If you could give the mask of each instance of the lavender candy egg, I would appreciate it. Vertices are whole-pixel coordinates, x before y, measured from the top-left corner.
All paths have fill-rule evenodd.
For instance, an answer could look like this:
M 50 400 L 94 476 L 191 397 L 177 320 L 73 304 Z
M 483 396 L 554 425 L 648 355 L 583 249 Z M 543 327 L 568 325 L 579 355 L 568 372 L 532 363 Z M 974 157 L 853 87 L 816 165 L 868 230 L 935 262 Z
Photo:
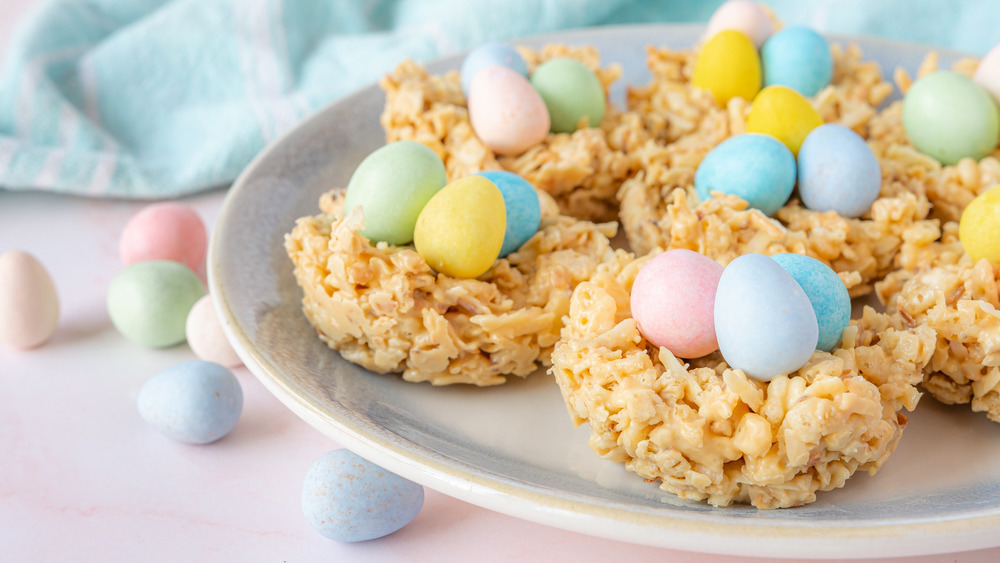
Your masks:
M 528 67 L 523 58 L 513 46 L 505 43 L 489 43 L 480 46 L 470 51 L 463 61 L 460 71 L 461 85 L 463 93 L 468 98 L 472 81 L 478 72 L 490 66 L 504 66 L 516 72 L 527 79 L 528 75 Z
M 805 206 L 816 211 L 834 211 L 845 217 L 859 217 L 868 212 L 880 193 L 882 178 L 880 165 L 877 158 L 862 137 L 850 129 L 839 124 L 826 124 L 813 129 L 803 141 L 798 154 L 798 169 L 799 193 Z
M 816 259 L 803 255 L 791 253 L 784 253 L 770 257 L 791 275 L 804 291 L 811 302 L 818 324 L 818 337 L 816 349 L 830 352 L 841 342 L 843 329 L 849 325 L 851 310 L 851 299 L 844 283 L 830 267 Z
M 197 360 L 191 360 L 174 365 L 154 375 L 141 388 L 137 402 L 140 415 L 150 425 L 170 437 L 183 442 L 195 444 L 206 444 L 222 438 L 234 428 L 240 416 L 243 403 L 242 389 L 236 377 L 227 369 L 219 364 Z

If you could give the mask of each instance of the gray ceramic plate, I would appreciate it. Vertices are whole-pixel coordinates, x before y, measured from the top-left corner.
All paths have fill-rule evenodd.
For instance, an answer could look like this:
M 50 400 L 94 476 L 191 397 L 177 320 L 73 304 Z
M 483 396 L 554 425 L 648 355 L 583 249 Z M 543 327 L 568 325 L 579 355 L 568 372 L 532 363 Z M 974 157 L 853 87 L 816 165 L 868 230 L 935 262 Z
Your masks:
M 496 388 L 435 387 L 407 383 L 395 376 L 376 375 L 348 363 L 318 340 L 298 308 L 301 297 L 281 242 L 298 216 L 316 213 L 318 195 L 335 186 L 344 186 L 363 156 L 385 143 L 378 119 L 385 97 L 374 85 L 338 101 L 304 122 L 259 156 L 233 186 L 213 234 L 209 271 L 211 288 L 229 337 L 252 372 L 289 408 L 313 426 L 372 461 L 424 485 L 484 507 L 545 524 L 625 541 L 695 551 L 781 557 L 835 557 L 884 556 L 955 551 L 1000 545 L 1000 426 L 962 408 L 947 409 L 928 397 L 920 405 L 896 453 L 875 478 L 859 473 L 843 489 L 821 494 L 818 502 L 801 508 L 762 512 L 743 506 L 720 509 L 678 500 L 612 462 L 599 459 L 587 446 L 588 429 L 572 427 L 556 385 L 543 372 Z M 620 101 L 624 84 L 647 84 L 644 48 L 648 45 L 690 46 L 698 39 L 699 27 L 657 25 L 573 31 L 520 41 L 535 46 L 548 42 L 593 45 L 601 50 L 604 62 L 621 62 L 625 72 L 615 95 Z M 927 48 L 857 38 L 867 57 L 880 62 L 887 73 L 899 64 L 914 73 Z M 454 57 L 429 65 L 433 72 L 459 67 L 461 58 Z M 955 55 L 943 54 L 942 64 L 949 64 Z

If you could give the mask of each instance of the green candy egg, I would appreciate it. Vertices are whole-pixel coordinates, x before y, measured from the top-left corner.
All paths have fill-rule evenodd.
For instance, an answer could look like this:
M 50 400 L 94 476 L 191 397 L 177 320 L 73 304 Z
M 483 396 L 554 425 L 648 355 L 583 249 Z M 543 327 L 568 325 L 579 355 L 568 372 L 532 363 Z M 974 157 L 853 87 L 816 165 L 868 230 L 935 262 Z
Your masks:
M 107 308 L 112 323 L 119 332 L 130 340 L 152 348 L 165 348 L 185 341 L 186 319 L 192 307 L 206 293 L 199 277 L 185 265 L 171 261 L 148 261 L 135 263 L 122 270 L 112 281 L 107 294 Z
M 966 76 L 952 71 L 938 71 L 920 78 L 910 88 L 903 99 L 902 120 L 908 137 L 917 149 L 947 165 L 955 164 L 963 158 L 969 157 L 978 160 L 993 151 L 1000 140 L 1000 112 L 989 93 Z
M 535 90 L 541 95 L 550 115 L 550 130 L 554 133 L 569 133 L 575 131 L 581 118 L 586 117 L 589 127 L 597 127 L 603 118 L 606 108 L 606 100 L 603 86 L 595 73 L 588 67 L 576 59 L 568 58 L 553 58 L 538 66 L 531 75 L 530 81 Z
M 364 212 L 364 228 L 359 232 L 374 242 L 383 241 L 393 245 L 404 245 L 412 241 L 416 220 L 424 206 L 446 183 L 446 173 L 444 163 L 433 150 L 421 143 L 410 141 L 398 141 L 384 146 L 369 154 L 354 171 L 346 189 L 344 213 L 348 213 L 360 205 Z

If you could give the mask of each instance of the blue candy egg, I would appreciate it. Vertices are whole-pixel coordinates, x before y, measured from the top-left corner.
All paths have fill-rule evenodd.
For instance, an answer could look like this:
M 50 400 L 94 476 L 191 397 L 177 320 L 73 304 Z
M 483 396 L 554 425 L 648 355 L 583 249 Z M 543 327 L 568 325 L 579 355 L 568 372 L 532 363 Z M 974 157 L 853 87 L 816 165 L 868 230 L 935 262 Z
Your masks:
M 833 73 L 833 62 L 829 47 L 825 39 L 813 30 L 802 27 L 788 27 L 769 37 L 762 47 L 761 52 L 764 86 L 779 85 L 788 87 L 807 97 L 812 97 L 830 83 Z
M 752 133 L 734 136 L 720 143 L 702 160 L 695 174 L 695 186 L 700 197 L 704 200 L 710 197 L 710 192 L 715 191 L 738 196 L 767 215 L 772 215 L 785 204 L 792 192 L 796 178 L 796 161 L 790 150 L 780 141 L 768 135 Z
M 234 428 L 240 416 L 243 403 L 242 389 L 236 377 L 226 368 L 216 363 L 197 360 L 191 360 L 174 365 L 156 374 L 147 381 L 140 390 L 137 401 L 139 413 L 146 422 L 166 435 L 179 441 L 196 444 L 206 444 L 222 438 Z
M 791 275 L 775 261 L 761 254 L 748 254 L 731 261 L 723 271 L 717 290 L 714 308 L 714 318 L 720 351 L 729 366 L 742 370 L 749 376 L 762 381 L 769 381 L 778 375 L 794 372 L 807 363 L 815 350 L 818 337 L 818 326 L 815 312 L 807 295 Z
M 491 170 L 478 173 L 496 185 L 502 194 L 506 209 L 506 230 L 499 257 L 503 257 L 517 250 L 538 231 L 541 219 L 541 211 L 537 193 L 532 185 L 525 179 L 519 175 L 508 171 L 498 170 Z
M 798 155 L 799 177 L 799 193 L 805 206 L 816 211 L 834 211 L 845 217 L 858 217 L 866 213 L 879 195 L 882 181 L 881 169 L 878 160 L 863 138 L 849 128 L 836 124 L 825 124 L 812 130 L 802 143 Z
M 306 474 L 302 492 L 302 509 L 310 524 L 325 537 L 342 542 L 356 542 L 378 538 L 399 530 L 414 519 L 423 505 L 424 492 L 421 486 L 373 464 L 346 449 L 328 452 L 315 462 Z
M 829 353 L 841 342 L 843 329 L 849 325 L 851 310 L 851 300 L 845 285 L 835 272 L 829 266 L 811 257 L 792 253 L 783 253 L 771 257 L 791 275 L 803 290 L 811 303 L 818 323 L 818 340 L 815 348 Z
M 465 58 L 460 69 L 461 85 L 464 94 L 468 99 L 471 81 L 479 71 L 492 66 L 504 66 L 527 78 L 528 70 L 526 62 L 513 46 L 505 43 L 488 43 L 473 49 Z

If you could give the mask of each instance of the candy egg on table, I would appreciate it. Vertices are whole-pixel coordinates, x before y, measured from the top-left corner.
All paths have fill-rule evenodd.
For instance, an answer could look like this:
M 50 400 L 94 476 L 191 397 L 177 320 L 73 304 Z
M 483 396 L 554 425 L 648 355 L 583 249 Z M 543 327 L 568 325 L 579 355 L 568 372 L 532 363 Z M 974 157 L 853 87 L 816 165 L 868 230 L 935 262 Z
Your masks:
M 788 148 L 774 137 L 760 134 L 744 134 L 730 137 L 714 148 L 700 163 L 695 175 L 695 185 L 699 195 L 703 200 L 708 199 L 713 191 L 736 195 L 748 202 L 750 206 L 759 209 L 769 217 L 784 205 L 794 189 L 796 178 L 796 161 Z
M 851 299 L 844 283 L 830 267 L 816 259 L 803 255 L 791 253 L 783 253 L 770 257 L 792 276 L 805 293 L 812 305 L 818 324 L 818 339 L 815 348 L 829 353 L 841 342 L 843 329 L 849 325 L 851 310 Z
M 33 256 L 23 251 L 13 250 L 0 254 L 0 343 L 19 349 L 29 349 L 39 346 L 49 339 L 56 329 L 59 316 L 59 301 L 55 286 L 46 268 Z
M 164 202 L 147 206 L 132 217 L 126 225 L 120 237 L 119 246 L 120 259 L 126 266 L 137 262 L 157 260 L 170 260 L 182 263 L 197 272 L 203 263 L 207 250 L 207 236 L 204 224 L 194 209 L 184 204 L 173 202 Z
M 803 27 L 787 27 L 771 35 L 763 45 L 761 52 L 764 86 L 782 85 L 797 91 L 804 96 L 812 97 L 829 84 L 833 74 L 833 60 L 827 42 L 822 36 L 811 29 Z
M 421 486 L 373 464 L 346 449 L 339 449 L 324 454 L 308 470 L 302 486 L 302 508 L 307 521 L 323 536 L 341 542 L 359 542 L 386 536 L 409 524 L 418 514 L 423 504 L 424 492 Z
M 723 271 L 722 266 L 704 255 L 686 249 L 672 249 L 658 255 L 647 262 L 635 277 L 630 296 L 631 313 L 644 337 L 656 346 L 665 347 L 679 358 L 697 358 L 718 350 L 714 321 L 714 306 L 716 289 Z
M 822 118 L 805 97 L 790 88 L 778 85 L 764 87 L 753 101 L 747 120 L 747 132 L 768 134 L 776 138 L 786 145 L 796 157 L 800 147 L 806 136 L 815 128 L 823 124 Z
M 741 97 L 749 102 L 760 90 L 762 81 L 760 59 L 756 48 L 747 36 L 736 30 L 723 30 L 711 37 L 703 46 L 696 59 L 691 80 L 693 85 L 711 92 L 719 105 L 725 106 L 732 97 Z
M 748 37 L 756 48 L 760 48 L 771 34 L 773 30 L 773 23 L 761 5 L 750 0 L 729 0 L 720 6 L 709 19 L 706 30 L 705 38 L 710 38 L 724 30 L 733 30 L 741 32 Z
M 457 278 L 474 278 L 486 272 L 498 257 L 504 240 L 506 229 L 506 213 L 503 195 L 497 186 L 482 176 L 474 175 L 456 180 L 448 184 L 427 203 L 417 220 L 414 235 L 414 246 L 422 258 L 436 271 Z
M 1000 264 L 1000 185 L 993 187 L 977 196 L 964 210 L 959 220 L 959 238 L 963 248 L 968 255 L 976 261 L 985 258 L 995 264 Z
M 141 388 L 137 401 L 139 413 L 146 422 L 167 436 L 180 441 L 193 444 L 206 444 L 222 438 L 234 428 L 240 416 L 243 403 L 242 389 L 236 377 L 225 367 L 215 363 L 196 360 L 191 360 L 174 365 L 154 375 Z
M 769 381 L 778 375 L 794 372 L 807 363 L 816 349 L 819 329 L 813 306 L 803 289 L 777 261 L 760 254 L 746 254 L 735 259 L 726 266 L 719 281 L 714 308 L 714 320 L 720 351 L 729 366 L 742 370 L 749 376 L 762 381 Z
M 834 211 L 845 217 L 859 217 L 868 211 L 880 193 L 882 178 L 879 161 L 863 138 L 852 130 L 840 124 L 823 124 L 812 130 L 803 141 L 798 154 L 798 181 L 799 195 L 807 208 L 818 211 Z
M 533 72 L 530 78 L 530 84 L 539 93 L 545 104 L 550 117 L 550 130 L 554 133 L 570 133 L 576 130 L 582 119 L 586 119 L 587 127 L 598 127 L 606 110 L 606 98 L 603 86 L 594 71 L 576 59 L 565 57 L 557 57 L 540 64 Z
M 477 173 L 481 176 L 492 182 L 500 191 L 503 197 L 506 211 L 506 223 L 504 239 L 499 255 L 500 258 L 504 257 L 518 249 L 538 231 L 541 219 L 541 210 L 537 192 L 531 183 L 518 174 L 503 170 L 492 170 Z
M 149 261 L 136 263 L 126 267 L 113 280 L 107 292 L 107 307 L 110 318 L 116 329 L 128 339 L 143 345 L 154 348 L 168 347 L 184 342 L 186 321 L 191 308 L 206 292 L 197 274 L 183 264 L 171 261 Z
M 472 80 L 479 71 L 492 66 L 504 66 L 516 72 L 527 79 L 528 75 L 528 67 L 520 53 L 512 46 L 506 43 L 496 42 L 482 45 L 470 51 L 463 61 L 460 70 L 461 84 L 463 92 L 468 99 Z
M 440 157 L 430 148 L 420 143 L 411 141 L 398 141 L 386 145 L 374 151 L 365 158 L 354 171 L 346 189 L 344 204 L 346 214 L 360 205 L 364 211 L 364 228 L 359 232 L 372 241 L 401 245 L 411 243 L 416 220 L 423 207 L 447 182 L 445 167 Z
M 973 76 L 973 81 L 985 89 L 992 95 L 995 100 L 1000 100 L 1000 43 L 991 49 L 980 61 L 978 66 Z
M 994 99 L 987 91 L 968 77 L 956 72 L 942 70 L 923 76 L 911 85 L 903 98 L 902 120 L 907 136 L 917 149 L 947 165 L 955 164 L 963 158 L 980 159 L 994 150 L 1000 140 L 1000 112 Z
M 482 70 L 473 77 L 468 98 L 468 108 L 471 125 L 478 138 L 490 149 L 500 155 L 516 155 L 543 141 L 550 131 L 550 116 L 544 100 L 526 79 L 515 71 L 502 66 L 492 66 Z
M 199 359 L 220 364 L 227 367 L 235 367 L 241 365 L 242 361 L 231 346 L 224 333 L 209 295 L 205 295 L 197 301 L 188 313 L 185 325 L 185 331 L 188 344 L 194 353 Z

